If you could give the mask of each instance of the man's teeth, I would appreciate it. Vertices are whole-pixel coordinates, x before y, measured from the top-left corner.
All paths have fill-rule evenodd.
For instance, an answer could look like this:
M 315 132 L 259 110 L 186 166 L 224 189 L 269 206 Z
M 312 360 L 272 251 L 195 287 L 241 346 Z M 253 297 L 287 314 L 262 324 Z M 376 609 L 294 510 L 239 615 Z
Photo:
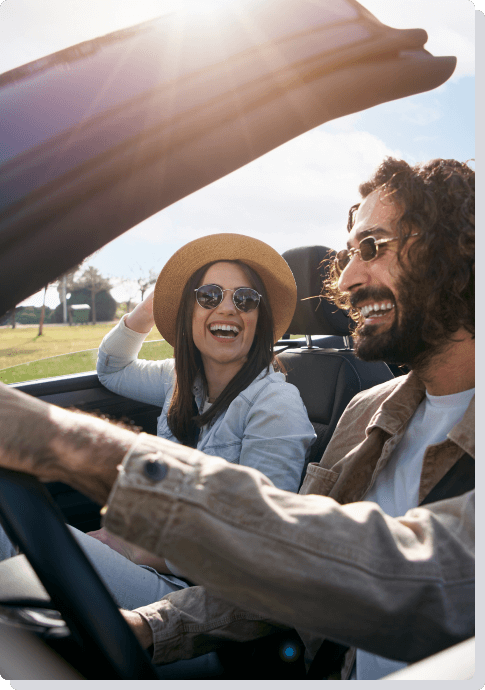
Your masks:
M 236 325 L 220 324 L 214 324 L 210 326 L 210 331 L 213 333 L 220 331 L 227 331 L 229 335 L 219 335 L 219 337 L 228 338 L 236 337 L 240 330 Z
M 361 308 L 361 315 L 365 318 L 371 314 L 375 314 L 377 312 L 386 312 L 392 309 L 395 306 L 390 302 L 383 302 L 379 303 L 375 303 L 371 305 L 366 305 Z

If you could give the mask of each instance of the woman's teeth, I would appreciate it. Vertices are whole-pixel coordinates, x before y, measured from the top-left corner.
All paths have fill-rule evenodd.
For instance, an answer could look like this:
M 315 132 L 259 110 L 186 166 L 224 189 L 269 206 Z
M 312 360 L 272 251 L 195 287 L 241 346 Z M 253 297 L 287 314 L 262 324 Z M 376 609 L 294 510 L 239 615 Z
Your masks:
M 211 333 L 219 337 L 227 339 L 231 339 L 235 338 L 238 334 L 240 329 L 234 325 L 218 324 L 214 324 L 209 326 Z

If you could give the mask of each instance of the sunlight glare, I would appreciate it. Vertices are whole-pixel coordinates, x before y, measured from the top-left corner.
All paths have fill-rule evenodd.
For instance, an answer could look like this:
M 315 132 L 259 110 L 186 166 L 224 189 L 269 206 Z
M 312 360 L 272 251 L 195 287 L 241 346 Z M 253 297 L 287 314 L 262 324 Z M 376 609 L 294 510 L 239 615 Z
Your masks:
M 235 4 L 238 0 L 181 0 L 180 6 L 192 15 L 212 15 L 221 13 L 230 6 Z

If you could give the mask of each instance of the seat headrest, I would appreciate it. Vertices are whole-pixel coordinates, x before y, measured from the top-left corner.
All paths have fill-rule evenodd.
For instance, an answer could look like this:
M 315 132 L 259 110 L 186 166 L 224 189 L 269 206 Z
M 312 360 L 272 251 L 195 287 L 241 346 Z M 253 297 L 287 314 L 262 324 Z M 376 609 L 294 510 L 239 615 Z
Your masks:
M 351 321 L 345 312 L 323 298 L 317 297 L 321 294 L 323 281 L 328 277 L 327 261 L 321 266 L 322 259 L 334 258 L 336 251 L 323 246 L 307 246 L 288 250 L 282 254 L 294 275 L 297 287 L 297 304 L 293 318 L 287 332 L 291 334 L 314 335 L 326 335 L 349 336 Z M 309 297 L 314 297 L 314 299 L 304 299 Z

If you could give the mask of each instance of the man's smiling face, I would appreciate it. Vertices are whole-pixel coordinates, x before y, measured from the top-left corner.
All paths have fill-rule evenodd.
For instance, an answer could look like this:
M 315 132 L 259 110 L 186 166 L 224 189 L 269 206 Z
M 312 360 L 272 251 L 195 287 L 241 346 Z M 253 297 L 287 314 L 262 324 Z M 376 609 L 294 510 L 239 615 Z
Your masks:
M 382 361 L 414 365 L 419 358 L 430 348 L 423 340 L 421 336 L 425 315 L 424 299 L 417 306 L 415 294 L 410 301 L 407 296 L 412 294 L 412 286 L 398 260 L 397 241 L 380 245 L 375 259 L 364 263 L 358 253 L 354 254 L 340 276 L 338 290 L 349 293 L 352 305 L 361 311 L 365 321 L 357 330 L 354 337 L 355 352 L 358 357 L 367 361 Z M 398 238 L 397 222 L 401 214 L 401 209 L 384 196 L 381 190 L 377 190 L 365 198 L 356 213 L 354 225 L 348 239 L 348 248 L 358 249 L 360 240 L 373 235 L 376 240 Z M 414 242 L 412 238 L 407 243 Z

